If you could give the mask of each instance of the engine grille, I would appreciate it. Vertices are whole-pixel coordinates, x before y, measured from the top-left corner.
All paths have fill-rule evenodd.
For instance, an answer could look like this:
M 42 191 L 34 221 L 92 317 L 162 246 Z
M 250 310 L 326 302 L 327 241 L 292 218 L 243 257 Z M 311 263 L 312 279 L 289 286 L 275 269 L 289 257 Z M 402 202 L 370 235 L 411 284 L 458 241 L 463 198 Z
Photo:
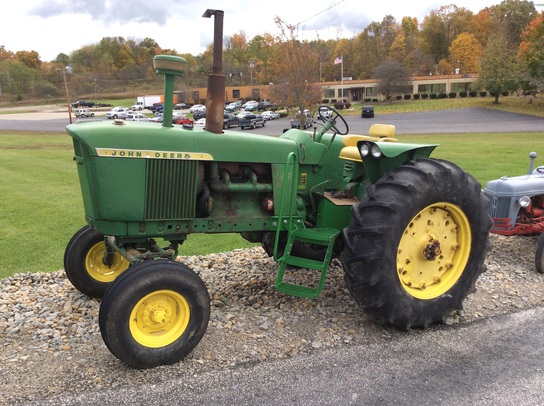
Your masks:
M 511 197 L 499 197 L 491 195 L 486 193 L 486 195 L 489 199 L 491 203 L 490 208 L 490 212 L 489 213 L 492 218 L 505 218 L 509 217 L 509 213 L 511 204 Z
M 188 219 L 194 218 L 195 214 L 198 174 L 198 161 L 194 160 L 173 160 L 151 159 L 147 161 L 146 198 L 145 216 L 147 220 Z

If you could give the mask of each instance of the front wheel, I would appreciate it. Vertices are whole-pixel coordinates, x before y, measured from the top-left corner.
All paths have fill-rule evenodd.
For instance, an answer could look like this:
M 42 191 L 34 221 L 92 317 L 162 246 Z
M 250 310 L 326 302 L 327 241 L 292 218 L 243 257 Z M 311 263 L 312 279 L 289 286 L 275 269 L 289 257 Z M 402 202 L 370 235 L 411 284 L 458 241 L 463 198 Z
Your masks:
M 205 333 L 210 315 L 210 299 L 205 285 L 198 275 L 185 265 L 178 262 L 167 260 L 157 260 L 137 264 L 117 280 L 106 293 L 101 304 L 99 314 L 99 326 L 104 342 L 113 355 L 131 367 L 143 369 L 178 362 L 194 349 Z
M 406 163 L 389 172 L 375 184 L 368 187 L 366 196 L 353 211 L 352 223 L 344 230 L 345 248 L 341 256 L 345 272 L 344 278 L 351 295 L 370 317 L 383 324 L 390 324 L 405 329 L 413 327 L 426 327 L 432 323 L 442 321 L 454 311 L 462 309 L 462 302 L 473 289 L 479 275 L 485 270 L 484 262 L 488 247 L 488 233 L 491 227 L 491 220 L 487 214 L 489 202 L 475 179 L 457 166 L 447 161 L 425 159 Z
M 86 295 L 92 297 L 102 297 L 107 289 L 118 276 L 122 273 L 130 266 L 130 262 L 119 253 L 113 250 L 109 251 L 104 241 L 104 235 L 88 226 L 84 226 L 72 237 L 66 247 L 64 257 L 64 266 L 67 277 L 75 288 Z

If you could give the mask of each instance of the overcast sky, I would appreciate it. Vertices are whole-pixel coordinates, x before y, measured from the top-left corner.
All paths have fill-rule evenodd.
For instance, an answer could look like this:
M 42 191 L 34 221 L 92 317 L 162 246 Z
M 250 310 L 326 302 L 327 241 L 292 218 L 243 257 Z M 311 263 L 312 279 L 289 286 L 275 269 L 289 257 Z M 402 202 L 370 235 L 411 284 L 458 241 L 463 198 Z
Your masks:
M 4 8 L 0 24 L 0 44 L 10 51 L 37 51 L 43 61 L 51 61 L 60 53 L 69 54 L 85 45 L 98 43 L 103 37 L 121 36 L 126 39 L 139 40 L 148 37 L 152 38 L 163 48 L 198 55 L 213 41 L 213 20 L 201 17 L 206 9 L 224 10 L 224 36 L 244 32 L 248 39 L 263 33 L 277 34 L 278 30 L 274 22 L 276 15 L 288 24 L 299 25 L 298 37 L 311 40 L 317 38 L 326 39 L 350 38 L 362 31 L 371 21 L 381 21 L 385 15 L 391 14 L 400 22 L 403 16 L 417 17 L 420 22 L 429 11 L 452 3 L 476 12 L 488 6 L 500 4 L 501 0 L 465 0 L 447 1 L 425 0 L 412 1 L 402 0 L 380 1 L 372 0 L 324 0 L 304 1 L 282 0 L 265 1 L 231 0 L 81 0 L 22 0 Z M 544 7 L 538 6 L 539 12 Z

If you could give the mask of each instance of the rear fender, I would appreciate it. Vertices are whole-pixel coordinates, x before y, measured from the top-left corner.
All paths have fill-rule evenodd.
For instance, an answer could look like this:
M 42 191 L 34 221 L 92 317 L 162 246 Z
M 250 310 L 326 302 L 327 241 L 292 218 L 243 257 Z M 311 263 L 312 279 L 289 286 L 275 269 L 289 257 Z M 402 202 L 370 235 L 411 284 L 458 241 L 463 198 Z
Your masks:
M 432 152 L 439 144 L 407 144 L 395 142 L 386 142 L 382 141 L 376 142 L 363 140 L 356 143 L 363 162 L 369 181 L 373 184 L 385 174 L 385 172 L 401 165 L 408 161 L 420 158 L 428 158 Z M 362 151 L 367 146 L 369 151 L 375 151 L 377 154 L 369 153 L 365 156 Z

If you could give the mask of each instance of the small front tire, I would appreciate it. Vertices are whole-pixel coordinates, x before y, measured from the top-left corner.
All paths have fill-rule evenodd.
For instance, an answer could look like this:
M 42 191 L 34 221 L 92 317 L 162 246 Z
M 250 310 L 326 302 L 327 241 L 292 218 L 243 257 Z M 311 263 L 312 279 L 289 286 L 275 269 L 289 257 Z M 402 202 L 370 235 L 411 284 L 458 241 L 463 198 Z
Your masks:
M 99 326 L 104 342 L 113 355 L 130 366 L 141 369 L 176 363 L 181 360 L 195 348 L 206 332 L 210 315 L 210 301 L 207 289 L 200 277 L 184 264 L 169 260 L 154 260 L 137 264 L 119 278 L 106 293 L 101 304 L 99 314 Z
M 117 252 L 111 252 L 111 264 L 106 264 L 104 260 L 107 249 L 104 239 L 104 235 L 88 226 L 84 226 L 72 237 L 66 247 L 64 257 L 64 266 L 67 277 L 75 288 L 86 295 L 92 297 L 102 297 L 107 289 L 119 275 L 129 268 L 130 262 Z

